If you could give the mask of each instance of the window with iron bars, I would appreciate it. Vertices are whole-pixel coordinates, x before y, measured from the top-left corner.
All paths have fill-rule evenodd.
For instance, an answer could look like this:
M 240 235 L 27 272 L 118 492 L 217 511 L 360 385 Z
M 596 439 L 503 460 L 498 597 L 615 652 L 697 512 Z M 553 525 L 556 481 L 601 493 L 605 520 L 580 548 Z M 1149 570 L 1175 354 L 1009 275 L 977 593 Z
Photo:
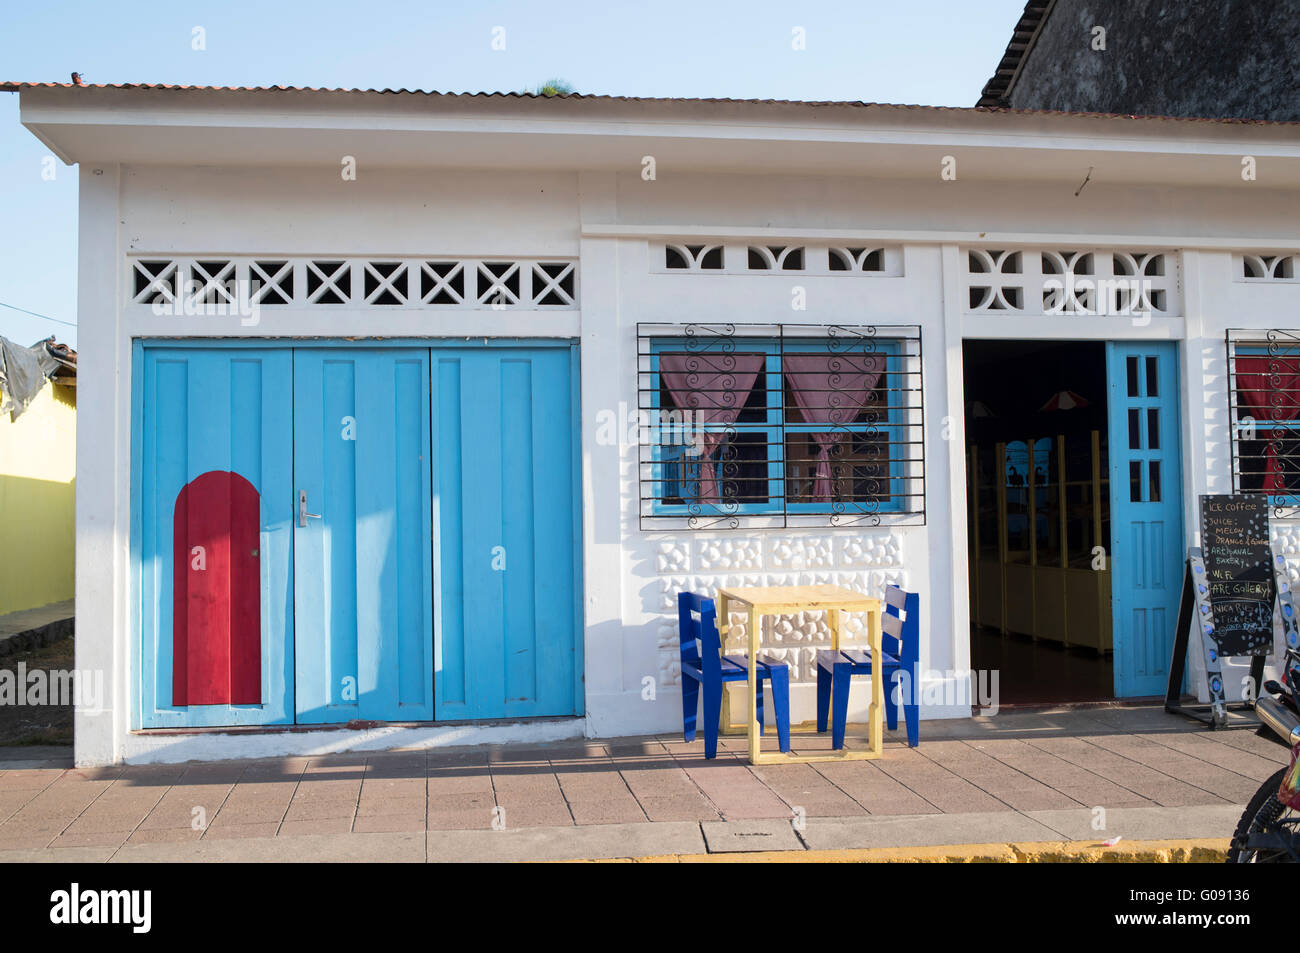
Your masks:
M 924 522 L 924 471 L 920 328 L 915 326 L 644 324 L 638 326 L 639 513 L 643 528 L 725 529 L 745 527 L 852 526 Z
M 1226 340 L 1233 482 L 1236 492 L 1266 494 L 1276 516 L 1289 519 L 1300 515 L 1300 330 L 1249 330 L 1229 329 Z

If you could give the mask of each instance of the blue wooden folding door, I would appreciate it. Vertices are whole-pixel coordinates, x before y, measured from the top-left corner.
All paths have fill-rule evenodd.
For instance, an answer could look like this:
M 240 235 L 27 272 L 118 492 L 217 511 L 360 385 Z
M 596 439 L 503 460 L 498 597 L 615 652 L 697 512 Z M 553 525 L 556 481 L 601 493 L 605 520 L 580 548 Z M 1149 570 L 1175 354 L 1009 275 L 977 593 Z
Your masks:
M 424 350 L 369 350 L 336 348 L 296 351 L 294 358 L 295 428 L 295 610 L 297 641 L 297 721 L 332 722 L 353 720 L 419 721 L 432 719 L 432 587 L 429 476 L 428 352 Z
M 133 461 L 133 545 L 137 554 L 140 640 L 136 680 L 138 727 L 451 720 L 578 714 L 582 712 L 576 444 L 576 349 L 567 342 L 501 346 L 358 345 L 336 341 L 295 348 L 197 342 L 166 344 L 137 345 Z
M 197 349 L 177 347 L 136 351 L 133 485 L 137 502 L 133 521 L 140 596 L 140 664 L 136 672 L 138 725 L 145 728 L 286 723 L 293 721 L 292 476 L 291 357 L 287 351 L 262 349 Z
M 440 605 L 436 662 L 438 719 L 493 718 L 576 714 L 582 711 L 580 642 L 575 597 L 578 588 L 575 438 L 574 352 L 569 348 L 438 348 L 433 357 L 434 431 L 434 490 Z

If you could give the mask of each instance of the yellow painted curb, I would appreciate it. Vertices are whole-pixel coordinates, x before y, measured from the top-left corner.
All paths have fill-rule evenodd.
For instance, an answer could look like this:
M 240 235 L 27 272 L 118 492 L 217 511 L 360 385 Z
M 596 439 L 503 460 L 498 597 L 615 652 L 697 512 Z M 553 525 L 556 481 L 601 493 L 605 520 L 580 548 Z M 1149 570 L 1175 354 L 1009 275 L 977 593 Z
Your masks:
M 1191 839 L 1187 840 L 1121 841 L 1112 847 L 1100 842 L 1042 842 L 830 850 L 778 851 L 705 854 L 672 854 L 590 861 L 595 862 L 677 863 L 1218 863 L 1225 861 L 1229 839 Z

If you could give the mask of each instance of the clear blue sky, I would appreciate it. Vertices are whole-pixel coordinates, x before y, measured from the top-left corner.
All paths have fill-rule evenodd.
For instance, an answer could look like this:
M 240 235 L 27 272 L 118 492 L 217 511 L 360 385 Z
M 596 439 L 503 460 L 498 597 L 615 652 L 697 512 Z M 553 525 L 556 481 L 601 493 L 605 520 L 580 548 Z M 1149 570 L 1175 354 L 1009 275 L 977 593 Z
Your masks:
M 655 0 L 651 2 L 397 2 L 333 0 L 314 2 L 171 2 L 7 0 L 0 40 L 0 80 L 66 81 L 75 69 L 90 83 L 139 82 L 211 85 L 303 85 L 337 87 L 400 87 L 445 91 L 522 90 L 560 76 L 581 92 L 623 95 L 848 100 L 969 106 L 993 71 L 1024 5 L 1023 0 L 868 0 L 798 3 Z M 53 182 L 41 178 L 46 149 L 18 123 L 18 94 L 0 95 L 0 302 L 76 322 L 76 170 L 59 164 Z M 75 345 L 76 329 L 0 308 L 0 334 L 28 344 L 51 333 Z M 192 30 L 198 25 L 205 30 L 206 50 L 192 50 Z M 492 30 L 505 27 L 506 50 L 491 49 Z M 806 50 L 792 50 L 793 28 L 805 29 Z

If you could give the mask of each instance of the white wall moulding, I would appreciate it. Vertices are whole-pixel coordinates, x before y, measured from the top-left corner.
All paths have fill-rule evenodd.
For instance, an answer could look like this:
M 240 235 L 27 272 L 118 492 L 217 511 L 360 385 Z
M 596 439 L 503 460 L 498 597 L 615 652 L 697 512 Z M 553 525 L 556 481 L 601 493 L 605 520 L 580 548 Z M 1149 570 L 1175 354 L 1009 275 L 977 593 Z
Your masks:
M 187 314 L 246 306 L 298 308 L 378 308 L 424 310 L 578 310 L 577 265 L 575 260 L 551 259 L 426 257 L 358 258 L 345 257 L 233 256 L 186 257 L 141 255 L 128 258 L 128 304 Z
M 901 246 L 862 242 L 848 242 L 844 244 L 777 242 L 767 239 L 738 242 L 706 242 L 684 239 L 679 241 L 653 242 L 651 246 L 651 272 L 672 274 L 692 273 L 722 275 L 784 275 L 897 277 L 903 275 Z
M 1020 314 L 1125 317 L 1142 322 L 1183 313 L 1178 255 L 1172 251 L 1100 248 L 964 247 L 968 299 L 965 308 L 967 314 Z
M 640 239 L 653 242 L 692 243 L 812 243 L 838 246 L 956 244 L 962 247 L 1004 248 L 1031 245 L 1036 248 L 1145 248 L 1249 252 L 1257 254 L 1296 254 L 1298 249 L 1288 248 L 1289 239 L 1262 237 L 1193 234 L 1189 223 L 1187 234 L 1155 233 L 1135 230 L 1129 233 L 1083 231 L 1062 233 L 1037 229 L 1007 230 L 941 229 L 899 227 L 874 229 L 814 227 L 775 227 L 715 225 L 658 225 L 588 222 L 580 228 L 583 238 Z
M 1300 254 L 1277 253 L 1273 254 L 1261 253 L 1257 254 L 1246 253 L 1234 256 L 1234 270 L 1239 281 L 1276 282 L 1300 282 Z
M 925 522 L 925 475 L 921 332 L 919 326 L 644 324 L 637 325 L 638 448 L 639 515 L 642 529 L 756 529 L 919 525 Z

